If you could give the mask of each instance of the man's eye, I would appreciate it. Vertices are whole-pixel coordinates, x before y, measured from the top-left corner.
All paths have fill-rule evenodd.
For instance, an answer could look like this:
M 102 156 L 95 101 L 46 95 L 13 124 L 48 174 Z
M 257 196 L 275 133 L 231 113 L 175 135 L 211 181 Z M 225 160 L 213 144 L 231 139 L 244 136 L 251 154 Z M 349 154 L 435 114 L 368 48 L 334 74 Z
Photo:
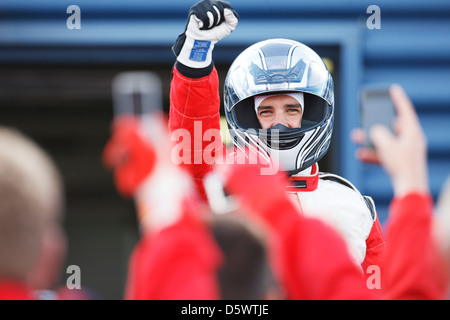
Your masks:
M 295 108 L 291 108 L 293 109 L 288 109 L 288 112 L 291 113 L 296 113 L 300 112 L 300 110 Z
M 270 115 L 271 113 L 271 111 L 269 110 L 264 110 L 260 112 L 260 115 Z

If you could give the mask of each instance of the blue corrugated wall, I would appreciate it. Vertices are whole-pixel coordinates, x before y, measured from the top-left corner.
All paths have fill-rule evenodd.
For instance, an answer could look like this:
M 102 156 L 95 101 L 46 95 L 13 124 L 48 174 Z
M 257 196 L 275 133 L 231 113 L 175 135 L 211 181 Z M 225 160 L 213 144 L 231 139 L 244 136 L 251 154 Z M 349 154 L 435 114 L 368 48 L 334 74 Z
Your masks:
M 450 175 L 450 1 L 441 0 L 415 1 L 400 0 L 396 1 L 337 1 L 331 0 L 299 1 L 281 0 L 267 1 L 248 0 L 231 2 L 241 16 L 239 25 L 235 32 L 219 44 L 215 58 L 217 64 L 232 62 L 235 52 L 224 50 L 228 48 L 241 48 L 263 39 L 274 37 L 292 38 L 314 46 L 336 46 L 339 50 L 340 79 L 339 105 L 334 142 L 340 146 L 337 153 L 338 173 L 349 179 L 364 193 L 370 195 L 375 199 L 382 223 L 386 216 L 386 209 L 392 194 L 388 178 L 380 168 L 358 163 L 354 157 L 355 146 L 349 141 L 349 133 L 358 123 L 358 89 L 363 84 L 381 82 L 395 82 L 404 86 L 417 108 L 429 142 L 430 181 L 432 193 L 436 197 L 446 177 Z M 174 58 L 169 48 L 184 27 L 187 10 L 195 1 L 180 0 L 156 1 L 109 1 L 1 0 L 0 5 L 0 64 L 49 64 L 56 63 L 93 65 L 110 64 L 143 63 L 150 60 L 163 63 L 171 63 Z M 70 30 L 66 28 L 67 7 L 74 4 L 81 8 L 81 30 Z M 367 7 L 374 4 L 381 8 L 381 29 L 370 30 L 366 27 Z

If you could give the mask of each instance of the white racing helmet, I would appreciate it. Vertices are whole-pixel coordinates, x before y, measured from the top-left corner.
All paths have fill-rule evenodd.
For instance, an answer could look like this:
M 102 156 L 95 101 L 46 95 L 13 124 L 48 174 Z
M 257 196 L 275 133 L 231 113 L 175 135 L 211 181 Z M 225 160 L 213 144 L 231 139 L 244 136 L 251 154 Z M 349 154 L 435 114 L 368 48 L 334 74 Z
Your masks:
M 236 148 L 254 150 L 262 157 L 276 159 L 282 169 L 291 174 L 297 173 L 307 168 L 321 159 L 326 153 L 330 145 L 334 118 L 334 97 L 333 80 L 325 64 L 318 54 L 304 44 L 296 41 L 284 39 L 271 39 L 256 43 L 245 50 L 238 56 L 232 64 L 226 76 L 224 87 L 224 107 L 230 133 Z M 303 114 L 300 128 L 288 128 L 282 125 L 276 125 L 269 129 L 262 130 L 255 111 L 254 99 L 256 95 L 289 93 L 302 91 L 304 98 Z

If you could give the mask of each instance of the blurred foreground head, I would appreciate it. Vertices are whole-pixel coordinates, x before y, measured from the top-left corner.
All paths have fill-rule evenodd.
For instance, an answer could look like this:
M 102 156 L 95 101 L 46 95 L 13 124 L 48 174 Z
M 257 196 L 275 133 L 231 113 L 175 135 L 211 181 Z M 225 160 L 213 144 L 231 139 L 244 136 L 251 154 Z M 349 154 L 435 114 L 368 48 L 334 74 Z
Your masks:
M 26 283 L 31 287 L 37 289 L 46 289 L 55 284 L 66 249 L 66 240 L 61 225 L 64 205 L 62 180 L 56 166 L 47 154 L 34 142 L 16 130 L 0 126 L 0 279 L 8 279 Z
M 222 300 L 251 300 L 280 299 L 283 293 L 281 292 L 272 270 L 269 259 L 267 232 L 258 225 L 257 221 L 252 221 L 246 212 L 242 211 L 240 212 L 236 211 L 225 214 L 213 215 L 211 227 L 212 233 L 224 256 L 224 261 L 218 272 L 218 279 L 220 287 Z

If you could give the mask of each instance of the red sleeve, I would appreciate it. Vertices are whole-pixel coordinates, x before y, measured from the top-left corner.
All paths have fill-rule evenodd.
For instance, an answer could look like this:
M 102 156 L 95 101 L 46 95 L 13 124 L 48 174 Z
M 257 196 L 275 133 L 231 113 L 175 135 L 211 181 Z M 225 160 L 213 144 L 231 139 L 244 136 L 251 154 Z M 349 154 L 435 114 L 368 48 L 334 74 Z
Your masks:
M 125 299 L 132 300 L 198 300 L 220 299 L 216 274 L 222 259 L 221 254 L 211 235 L 203 224 L 195 220 L 185 218 L 177 223 L 155 234 L 149 234 L 142 238 L 134 250 L 130 260 L 127 284 L 125 292 Z
M 433 202 L 431 196 L 417 193 L 412 193 L 400 198 L 394 198 L 390 207 L 390 216 L 387 224 L 386 233 L 387 245 L 383 281 L 382 285 L 388 299 L 444 299 L 446 288 L 441 257 L 432 239 L 431 231 Z
M 304 299 L 315 299 L 319 300 L 336 299 L 371 299 L 376 298 L 377 294 L 367 288 L 363 275 L 359 267 L 352 260 L 343 239 L 334 230 L 317 220 L 300 215 L 297 209 L 284 190 L 288 180 L 282 174 L 270 175 L 260 175 L 258 166 L 249 165 L 240 167 L 236 165 L 227 182 L 227 188 L 234 194 L 238 195 L 239 199 L 248 211 L 264 221 L 272 232 L 269 240 L 271 264 L 280 283 L 285 290 L 288 298 L 297 300 Z
M 195 180 L 198 189 L 206 200 L 206 197 L 203 189 L 202 180 L 204 176 L 212 170 L 212 164 L 211 157 L 220 156 L 224 156 L 225 148 L 220 136 L 220 99 L 218 87 L 219 82 L 216 69 L 214 68 L 210 75 L 197 79 L 189 78 L 183 75 L 174 66 L 170 92 L 170 101 L 169 128 L 173 138 L 177 143 L 175 156 L 182 161 L 183 165 Z
M 382 270 L 384 266 L 384 255 L 386 247 L 386 244 L 382 228 L 379 220 L 377 215 L 377 217 L 373 224 L 369 235 L 366 241 L 366 255 L 364 260 L 361 266 L 366 276 L 371 275 L 367 273 L 369 266 L 377 266 Z
M 348 299 L 374 299 L 378 297 L 376 293 L 367 289 L 363 275 L 360 270 L 351 259 L 344 241 L 336 232 L 318 220 L 299 216 L 292 204 L 287 199 L 277 203 L 276 207 L 267 208 L 273 213 L 269 219 L 270 224 L 275 228 L 279 245 L 275 259 L 279 269 L 280 279 L 287 292 L 288 298 L 296 300 L 311 299 L 315 300 Z

